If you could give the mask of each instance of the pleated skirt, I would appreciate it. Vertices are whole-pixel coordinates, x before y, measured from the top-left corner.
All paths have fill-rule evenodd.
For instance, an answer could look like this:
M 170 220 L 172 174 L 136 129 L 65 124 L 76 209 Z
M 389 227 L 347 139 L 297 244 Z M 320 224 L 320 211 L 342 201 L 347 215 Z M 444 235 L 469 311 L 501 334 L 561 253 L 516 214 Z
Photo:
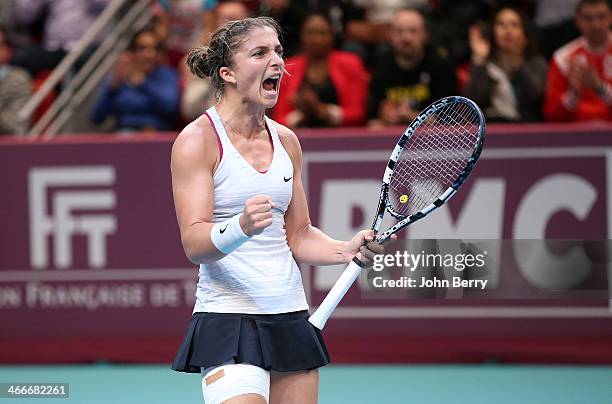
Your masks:
M 233 359 L 235 363 L 249 363 L 267 370 L 283 372 L 306 370 L 317 368 L 330 363 L 329 354 L 319 330 L 307 321 L 309 314 L 307 310 L 295 312 L 271 314 L 194 313 L 188 326 L 186 334 L 180 346 L 171 369 L 181 372 L 200 373 L 200 368 L 220 365 Z

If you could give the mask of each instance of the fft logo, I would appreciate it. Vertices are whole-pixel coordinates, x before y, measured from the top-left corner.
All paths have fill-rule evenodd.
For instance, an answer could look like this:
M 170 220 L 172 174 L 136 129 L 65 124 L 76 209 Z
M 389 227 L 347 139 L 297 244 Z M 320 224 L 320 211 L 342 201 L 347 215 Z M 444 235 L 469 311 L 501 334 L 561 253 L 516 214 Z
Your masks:
M 109 187 L 114 184 L 116 176 L 114 166 L 95 166 L 35 167 L 30 169 L 28 176 L 30 232 L 30 259 L 32 267 L 39 269 L 49 267 L 49 251 L 47 239 L 51 235 L 53 243 L 53 266 L 57 268 L 69 268 L 72 264 L 72 235 L 83 235 L 87 236 L 87 257 L 89 266 L 95 268 L 105 267 L 107 261 L 106 240 L 107 236 L 117 231 L 116 217 L 110 213 L 78 213 L 79 211 L 106 210 L 114 209 L 116 202 L 115 192 L 111 189 L 89 189 L 93 187 Z M 88 188 L 79 190 L 75 187 Z

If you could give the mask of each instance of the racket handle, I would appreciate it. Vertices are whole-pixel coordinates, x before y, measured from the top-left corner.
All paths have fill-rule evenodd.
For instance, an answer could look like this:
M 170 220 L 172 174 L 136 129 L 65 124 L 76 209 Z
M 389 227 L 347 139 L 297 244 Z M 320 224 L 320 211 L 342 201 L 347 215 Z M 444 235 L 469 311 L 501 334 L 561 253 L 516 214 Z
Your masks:
M 343 272 L 325 298 L 315 312 L 309 317 L 308 321 L 321 331 L 324 328 L 325 324 L 341 300 L 359 275 L 362 269 L 356 262 L 352 261 Z

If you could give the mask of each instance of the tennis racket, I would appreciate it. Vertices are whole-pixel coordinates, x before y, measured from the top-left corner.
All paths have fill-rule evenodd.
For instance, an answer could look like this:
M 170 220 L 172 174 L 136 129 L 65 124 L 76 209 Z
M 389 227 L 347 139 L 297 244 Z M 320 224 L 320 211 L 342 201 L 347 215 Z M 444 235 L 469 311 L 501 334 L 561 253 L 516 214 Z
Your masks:
M 475 165 L 482 151 L 485 134 L 485 121 L 482 111 L 473 101 L 463 97 L 455 96 L 441 99 L 433 103 L 419 114 L 401 136 L 392 152 L 384 173 L 377 211 L 371 228 L 377 235 L 375 241 L 382 244 L 398 231 L 430 214 L 449 200 L 465 182 Z M 357 278 L 364 265 L 356 256 L 341 275 L 316 311 L 309 317 L 309 321 L 316 327 L 321 330 L 347 291 Z M 397 219 L 397 223 L 384 232 L 378 233 L 386 211 Z

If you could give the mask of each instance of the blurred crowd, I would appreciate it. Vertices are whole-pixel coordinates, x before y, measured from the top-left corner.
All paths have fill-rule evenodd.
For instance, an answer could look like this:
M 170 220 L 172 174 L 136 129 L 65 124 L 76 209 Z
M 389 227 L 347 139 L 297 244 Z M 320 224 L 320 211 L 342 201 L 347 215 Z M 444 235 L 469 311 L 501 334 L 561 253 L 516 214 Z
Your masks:
M 115 131 L 174 131 L 203 113 L 219 97 L 209 83 L 192 75 L 183 63 L 190 48 L 206 45 L 213 30 L 224 22 L 259 15 L 274 16 L 282 27 L 287 72 L 282 81 L 278 103 L 270 113 L 272 118 L 291 127 L 379 126 L 408 124 L 426 105 L 441 97 L 460 94 L 471 98 L 481 106 L 489 122 L 590 121 L 597 120 L 612 121 L 612 11 L 608 0 L 307 0 L 259 0 L 233 1 L 208 0 L 152 0 L 154 22 L 136 34 L 101 84 L 90 117 L 95 125 L 112 118 Z M 1 0 L 0 13 L 0 134 L 17 133 L 17 114 L 43 80 L 71 49 L 111 0 Z

